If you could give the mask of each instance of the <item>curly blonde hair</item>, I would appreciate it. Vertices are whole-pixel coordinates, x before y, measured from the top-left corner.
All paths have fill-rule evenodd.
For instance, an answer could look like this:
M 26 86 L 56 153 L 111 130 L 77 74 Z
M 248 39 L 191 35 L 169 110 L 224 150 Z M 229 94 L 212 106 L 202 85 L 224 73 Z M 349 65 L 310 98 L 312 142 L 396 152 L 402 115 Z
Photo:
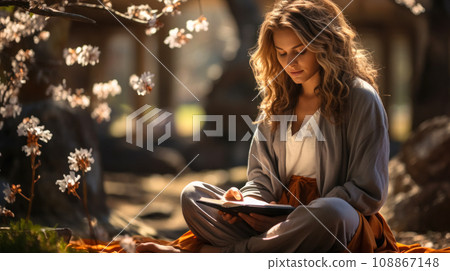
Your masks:
M 298 96 L 301 92 L 301 86 L 294 83 L 278 62 L 273 40 L 274 30 L 285 28 L 289 28 L 293 30 L 304 45 L 310 44 L 307 49 L 316 54 L 316 58 L 320 68 L 320 82 L 314 92 L 321 98 L 321 113 L 327 120 L 336 125 L 342 123 L 345 114 L 346 100 L 349 94 L 352 81 L 358 77 L 368 82 L 378 91 L 377 85 L 375 81 L 377 73 L 366 51 L 361 49 L 359 44 L 356 40 L 356 34 L 346 20 L 338 6 L 330 0 L 283 0 L 275 3 L 273 10 L 267 13 L 259 31 L 258 42 L 251 52 L 250 64 L 258 85 L 258 90 L 262 93 L 263 99 L 258 107 L 262 117 L 259 121 L 267 121 L 275 131 L 279 123 L 269 121 L 272 115 L 286 114 L 295 108 Z M 314 39 L 313 43 L 309 44 Z

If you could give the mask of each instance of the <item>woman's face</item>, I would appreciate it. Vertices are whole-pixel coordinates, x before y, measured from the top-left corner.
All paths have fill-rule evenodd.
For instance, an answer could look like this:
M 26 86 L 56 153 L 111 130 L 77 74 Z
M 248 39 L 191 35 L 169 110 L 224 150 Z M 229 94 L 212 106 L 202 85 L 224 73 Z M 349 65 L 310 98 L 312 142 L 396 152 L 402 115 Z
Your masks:
M 296 84 L 304 84 L 314 77 L 318 77 L 319 76 L 318 72 L 320 67 L 316 59 L 316 54 L 307 49 L 303 50 L 305 46 L 300 40 L 293 30 L 289 28 L 283 28 L 281 29 L 274 30 L 273 35 L 273 40 L 278 60 L 281 65 Z

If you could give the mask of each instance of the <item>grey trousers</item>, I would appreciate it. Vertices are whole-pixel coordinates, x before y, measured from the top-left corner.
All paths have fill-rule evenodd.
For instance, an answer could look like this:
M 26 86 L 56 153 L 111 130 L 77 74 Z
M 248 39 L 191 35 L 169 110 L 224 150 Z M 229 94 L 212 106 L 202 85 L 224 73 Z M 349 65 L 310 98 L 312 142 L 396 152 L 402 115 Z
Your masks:
M 203 182 L 195 181 L 185 187 L 181 195 L 181 203 L 183 215 L 190 230 L 201 240 L 214 246 L 221 247 L 224 252 L 339 252 L 346 251 L 346 246 L 351 240 L 359 225 L 359 216 L 355 209 L 347 202 L 339 198 L 318 198 L 306 206 L 299 206 L 288 216 L 286 220 L 274 226 L 266 232 L 261 234 L 252 229 L 246 222 L 242 221 L 231 224 L 223 220 L 216 209 L 196 202 L 201 197 L 220 199 L 225 192 L 223 189 Z

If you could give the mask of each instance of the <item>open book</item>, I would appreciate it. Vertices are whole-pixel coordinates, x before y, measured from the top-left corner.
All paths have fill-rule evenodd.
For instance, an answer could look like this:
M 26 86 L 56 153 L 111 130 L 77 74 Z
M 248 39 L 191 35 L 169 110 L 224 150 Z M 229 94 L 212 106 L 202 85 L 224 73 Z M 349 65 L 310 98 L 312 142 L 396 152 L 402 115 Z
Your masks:
M 240 212 L 245 213 L 255 213 L 267 216 L 276 216 L 287 215 L 293 211 L 295 207 L 288 205 L 275 204 L 263 203 L 245 203 L 241 201 L 231 201 L 201 197 L 197 202 L 217 209 L 222 211 L 236 215 Z

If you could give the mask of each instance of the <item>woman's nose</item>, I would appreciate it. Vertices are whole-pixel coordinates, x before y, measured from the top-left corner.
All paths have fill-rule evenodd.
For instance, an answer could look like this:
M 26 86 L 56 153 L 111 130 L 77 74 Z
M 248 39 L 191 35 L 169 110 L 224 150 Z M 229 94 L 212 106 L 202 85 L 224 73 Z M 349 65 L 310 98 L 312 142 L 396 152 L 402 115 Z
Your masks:
M 285 67 L 290 70 L 296 70 L 296 69 L 298 65 L 297 66 L 296 60 L 292 59 L 290 60 L 289 61 Z
M 296 66 L 297 61 L 298 59 L 296 54 L 292 54 L 288 59 L 288 66 Z

